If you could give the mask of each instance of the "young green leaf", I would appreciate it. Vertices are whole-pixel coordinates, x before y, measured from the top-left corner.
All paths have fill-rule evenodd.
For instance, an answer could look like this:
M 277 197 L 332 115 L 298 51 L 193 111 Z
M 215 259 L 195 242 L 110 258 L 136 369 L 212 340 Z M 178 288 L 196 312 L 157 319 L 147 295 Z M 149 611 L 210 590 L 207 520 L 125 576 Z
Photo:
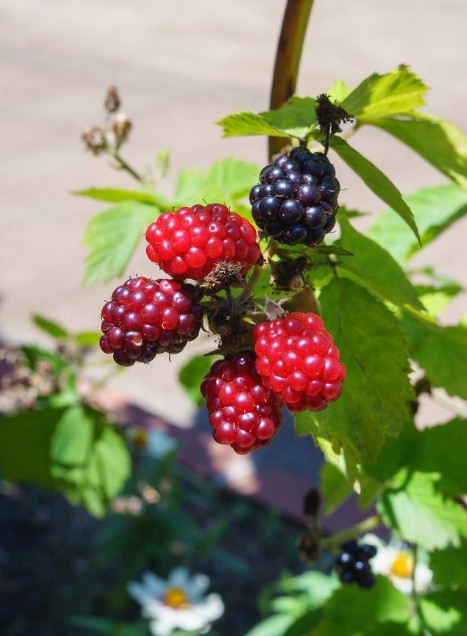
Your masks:
M 65 410 L 56 425 L 54 433 L 51 440 L 50 451 L 51 462 L 59 465 L 62 469 L 77 468 L 81 469 L 86 462 L 90 451 L 93 437 L 93 424 L 91 419 L 87 416 L 83 407 L 78 404 L 74 404 Z M 78 479 L 82 478 L 82 472 L 80 469 Z
M 288 134 L 277 129 L 270 123 L 262 113 L 257 114 L 247 111 L 243 111 L 225 117 L 215 122 L 223 128 L 223 137 L 240 136 L 260 135 L 284 137 L 287 138 Z
M 334 278 L 321 292 L 320 301 L 324 321 L 341 352 L 341 358 L 347 369 L 347 376 L 343 385 L 343 394 L 337 401 L 330 404 L 324 411 L 307 414 L 299 419 L 302 434 L 319 431 L 321 437 L 327 438 L 359 461 L 374 461 L 387 435 L 397 435 L 409 416 L 408 404 L 413 397 L 413 391 L 407 377 L 410 368 L 405 347 L 405 341 L 396 318 L 381 302 L 358 285 L 347 279 Z
M 320 490 L 324 498 L 324 504 L 323 511 L 325 515 L 329 515 L 343 503 L 352 493 L 352 488 L 345 474 L 340 470 L 336 464 L 330 462 L 326 462 L 320 472 L 321 483 Z
M 32 316 L 33 323 L 40 329 L 46 333 L 54 338 L 59 339 L 69 339 L 70 337 L 69 332 L 57 323 L 43 316 L 36 314 Z
M 253 185 L 259 178 L 260 169 L 258 166 L 233 157 L 228 157 L 212 164 L 205 178 L 206 185 L 212 185 L 218 188 L 232 199 L 235 200 L 247 197 Z
M 401 324 L 408 340 L 410 355 L 425 371 L 432 385 L 436 387 L 444 387 L 450 395 L 456 395 L 462 398 L 467 399 L 467 385 L 465 381 L 467 374 L 467 357 L 465 353 L 467 349 L 467 327 L 461 326 L 441 326 L 428 317 L 418 313 L 411 312 L 403 315 Z
M 467 569 L 465 565 L 467 562 L 467 543 L 464 541 L 461 546 L 456 548 L 452 547 L 446 548 L 442 550 L 432 552 L 430 556 L 430 567 L 434 574 L 434 580 L 435 584 L 442 586 L 450 587 L 453 583 L 463 589 L 467 589 Z
M 467 190 L 455 183 L 451 183 L 434 187 L 421 189 L 405 197 L 405 201 L 414 214 L 420 234 L 422 246 L 425 247 L 458 220 L 467 214 Z M 376 216 L 375 221 L 367 233 L 372 238 L 384 246 L 398 262 L 402 263 L 407 260 L 420 250 L 420 246 L 407 231 L 405 223 L 389 209 Z
M 362 636 L 368 634 L 377 634 L 379 627 L 388 622 L 405 625 L 410 617 L 410 601 L 391 584 L 390 580 L 378 575 L 375 585 L 370 589 L 364 591 L 356 586 L 344 586 L 336 590 L 333 595 L 323 607 L 323 620 L 313 631 L 313 636 L 334 636 L 343 634 L 350 636 Z
M 162 209 L 169 209 L 170 205 L 166 198 L 163 195 L 152 190 L 131 190 L 112 188 L 89 188 L 89 189 L 73 192 L 73 194 L 80 196 L 92 198 L 96 200 L 109 202 L 120 203 L 126 201 L 133 201 L 155 206 Z
M 449 122 L 418 113 L 402 118 L 383 117 L 368 122 L 386 131 L 407 145 L 443 174 L 463 187 L 467 188 L 467 138 L 460 129 Z
M 370 239 L 359 233 L 349 222 L 346 218 L 342 216 L 340 223 L 342 233 L 338 244 L 342 243 L 355 254 L 355 258 L 339 259 L 337 266 L 338 270 L 350 273 L 352 278 L 356 279 L 359 284 L 365 287 L 370 291 L 399 306 L 410 305 L 419 309 L 423 309 L 415 289 L 407 278 L 403 270 L 400 266 L 385 249 Z
M 465 291 L 463 287 L 457 283 L 451 282 L 453 283 L 442 284 L 437 286 L 433 285 L 417 285 L 416 288 L 418 295 L 424 307 L 430 315 L 436 317 L 444 310 L 459 293 Z
M 85 265 L 84 283 L 88 285 L 97 282 L 108 282 L 111 278 L 121 275 L 127 266 L 130 259 L 147 226 L 156 218 L 159 212 L 155 207 L 136 202 L 126 201 L 92 218 L 88 224 L 83 241 L 88 250 Z
M 366 79 L 343 100 L 342 106 L 350 113 L 365 123 L 372 119 L 380 117 L 411 112 L 420 106 L 424 105 L 424 95 L 428 88 L 417 76 L 406 67 L 402 65 L 397 69 L 384 75 L 374 73 Z
M 465 636 L 466 632 L 465 613 L 465 609 L 467 606 L 467 592 L 464 590 L 436 590 L 425 595 L 420 598 L 420 610 L 423 616 L 424 624 L 427 631 L 431 634 L 438 636 Z
M 441 477 L 440 473 L 431 473 L 415 472 L 409 473 L 403 468 L 399 475 L 394 478 L 393 486 L 385 489 L 378 503 L 378 510 L 384 523 L 397 532 L 403 540 L 415 543 L 428 550 L 441 549 L 449 545 L 459 546 L 461 537 L 467 536 L 467 513 L 462 506 L 456 503 L 439 492 L 437 488 L 437 483 Z
M 101 332 L 93 331 L 83 331 L 73 335 L 73 337 L 78 345 L 79 346 L 84 348 L 88 348 L 93 347 L 98 345 L 100 338 L 102 334 Z
M 341 138 L 336 137 L 332 137 L 330 145 L 349 166 L 377 196 L 393 209 L 407 224 L 412 229 L 419 242 L 420 239 L 416 223 L 412 213 L 410 209 L 399 191 L 389 178 L 371 162 L 362 155 Z

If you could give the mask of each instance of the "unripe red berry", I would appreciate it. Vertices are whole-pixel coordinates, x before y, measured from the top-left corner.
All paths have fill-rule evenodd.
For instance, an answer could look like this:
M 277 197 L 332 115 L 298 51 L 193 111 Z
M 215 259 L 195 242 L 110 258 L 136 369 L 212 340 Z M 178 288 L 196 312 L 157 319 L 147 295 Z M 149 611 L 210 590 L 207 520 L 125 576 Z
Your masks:
M 278 318 L 272 321 L 258 324 L 253 331 L 253 336 L 257 358 L 256 367 L 263 380 L 264 385 L 268 387 L 281 398 L 292 412 L 299 412 L 307 409 L 315 411 L 322 410 L 327 407 L 328 403 L 335 400 L 341 395 L 343 382 L 346 372 L 345 366 L 339 361 L 340 354 L 333 342 L 332 336 L 327 332 L 320 317 L 312 313 L 293 312 L 284 318 Z

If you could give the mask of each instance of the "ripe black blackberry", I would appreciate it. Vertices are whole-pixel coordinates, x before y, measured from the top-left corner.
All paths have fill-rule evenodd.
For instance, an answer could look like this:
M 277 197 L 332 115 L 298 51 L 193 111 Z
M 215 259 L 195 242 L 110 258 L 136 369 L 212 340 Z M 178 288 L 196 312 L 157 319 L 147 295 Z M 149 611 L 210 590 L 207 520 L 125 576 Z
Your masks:
M 299 147 L 292 149 L 290 155 L 280 155 L 273 164 L 264 167 L 260 174 L 260 183 L 252 188 L 249 196 L 252 207 L 252 215 L 258 227 L 281 243 L 292 245 L 300 243 L 310 246 L 319 244 L 328 232 L 334 228 L 338 206 L 337 200 L 340 190 L 339 182 L 335 177 L 335 169 L 325 154 L 318 152 L 313 153 L 305 148 Z
M 370 560 L 376 555 L 377 549 L 374 545 L 368 544 L 360 544 L 355 540 L 350 540 L 342 545 L 342 550 L 336 560 L 336 568 L 340 581 L 345 584 L 357 583 L 361 588 L 371 588 L 375 583 L 375 577 L 371 569 Z

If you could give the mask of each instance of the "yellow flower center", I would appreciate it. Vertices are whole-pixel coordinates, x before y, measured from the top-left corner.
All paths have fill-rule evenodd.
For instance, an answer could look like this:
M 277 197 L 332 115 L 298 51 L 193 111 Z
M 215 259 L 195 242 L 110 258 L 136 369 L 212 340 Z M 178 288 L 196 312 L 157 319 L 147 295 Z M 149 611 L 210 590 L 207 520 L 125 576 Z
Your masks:
M 168 588 L 164 594 L 163 601 L 166 605 L 176 609 L 184 608 L 189 606 L 188 598 L 184 590 L 179 588 Z
M 413 556 L 406 552 L 399 552 L 396 556 L 394 560 L 391 565 L 390 572 L 393 575 L 402 578 L 411 578 L 413 573 L 414 567 L 414 561 Z

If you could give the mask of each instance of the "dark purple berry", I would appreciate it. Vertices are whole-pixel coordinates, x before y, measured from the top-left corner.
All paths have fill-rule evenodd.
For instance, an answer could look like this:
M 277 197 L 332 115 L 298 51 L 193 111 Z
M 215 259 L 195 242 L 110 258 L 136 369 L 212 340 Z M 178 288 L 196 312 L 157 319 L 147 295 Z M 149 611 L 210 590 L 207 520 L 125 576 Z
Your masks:
M 321 193 L 320 188 L 314 185 L 304 184 L 298 188 L 295 197 L 302 205 L 307 206 L 313 205 L 320 202 L 321 198 Z
M 282 167 L 284 163 L 286 163 L 289 159 L 290 158 L 286 155 L 280 155 L 279 158 L 278 156 L 274 162 L 274 165 L 281 167 Z
M 280 167 L 288 173 L 296 171 L 300 169 L 300 165 L 297 161 L 290 159 L 286 162 Z
M 318 177 L 322 177 L 324 173 L 322 165 L 318 163 L 313 160 L 309 160 L 303 164 L 303 171 L 308 174 Z
M 281 167 L 277 166 L 272 166 L 266 171 L 264 177 L 267 184 L 273 184 L 277 181 L 285 177 L 285 172 Z
M 323 227 L 318 229 L 308 231 L 306 237 L 305 244 L 309 246 L 316 246 L 322 241 L 325 236 L 326 232 Z
M 276 182 L 273 187 L 273 194 L 278 198 L 292 198 L 294 195 L 295 189 L 293 184 L 289 181 L 284 179 Z M 318 195 L 321 196 L 319 189 L 318 189 Z
M 304 208 L 299 202 L 294 199 L 288 199 L 283 201 L 280 207 L 278 218 L 283 224 L 287 226 L 295 224 L 301 220 L 304 212 Z
M 352 570 L 343 570 L 340 574 L 339 578 L 342 583 L 347 584 L 351 584 L 355 582 L 355 576 Z
M 350 565 L 354 563 L 355 559 L 353 555 L 348 552 L 342 552 L 338 557 L 336 561 L 336 566 L 341 567 L 345 567 Z
M 328 217 L 324 211 L 321 206 L 314 206 L 310 207 L 307 207 L 304 212 L 304 220 L 305 224 L 308 229 L 313 230 L 321 228 L 325 226 Z
M 276 197 L 272 196 L 266 196 L 259 201 L 258 207 L 258 211 L 262 220 L 264 221 L 268 220 L 272 220 L 276 218 L 279 212 L 281 206 L 280 202 Z
M 260 194 L 262 186 L 258 185 L 256 185 L 251 189 L 249 197 L 250 202 L 252 205 L 257 202 L 262 198 L 262 195 Z
M 334 227 L 336 223 L 336 219 L 334 215 L 329 215 L 327 218 L 326 223 L 324 226 L 325 233 L 329 233 Z
M 290 245 L 294 245 L 298 243 L 303 243 L 307 236 L 307 232 L 305 228 L 301 225 L 295 225 L 288 228 L 283 231 L 283 242 Z

